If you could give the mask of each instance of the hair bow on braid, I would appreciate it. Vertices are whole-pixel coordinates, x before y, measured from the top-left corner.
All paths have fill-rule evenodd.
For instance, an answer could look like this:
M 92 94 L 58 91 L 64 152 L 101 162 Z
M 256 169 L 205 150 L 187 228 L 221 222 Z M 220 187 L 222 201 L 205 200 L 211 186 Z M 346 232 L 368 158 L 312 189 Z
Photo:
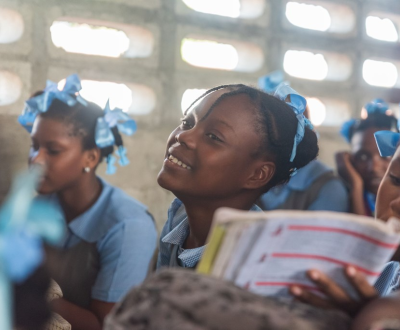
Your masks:
M 381 114 L 385 115 L 387 110 L 389 109 L 389 106 L 383 99 L 377 98 L 367 103 L 364 107 L 367 112 L 367 115 L 380 114 Z M 349 144 L 351 141 L 351 133 L 352 129 L 356 123 L 361 120 L 353 119 L 351 119 L 345 122 L 344 122 L 341 128 L 340 133 L 345 139 Z
M 44 258 L 42 244 L 42 240 L 46 240 L 49 244 L 54 244 L 60 240 L 64 233 L 63 217 L 61 211 L 53 205 L 44 201 L 33 200 L 34 191 L 41 174 L 40 168 L 36 166 L 28 172 L 22 174 L 15 180 L 9 196 L 0 211 L 0 325 L 0 329 L 5 330 L 12 330 L 12 308 L 13 304 L 12 283 L 20 283 L 26 280 L 37 268 L 42 262 Z
M 136 122 L 120 109 L 115 107 L 114 111 L 110 109 L 109 101 L 108 100 L 104 110 L 104 116 L 98 118 L 95 130 L 95 137 L 96 145 L 101 149 L 117 145 L 117 149 L 116 153 L 119 157 L 119 162 L 120 166 L 125 166 L 129 164 L 129 161 L 126 155 L 127 152 L 122 143 L 122 139 L 115 140 L 115 135 L 119 132 L 123 133 L 129 136 L 135 133 L 137 129 Z M 115 157 L 110 154 L 107 157 L 107 174 L 113 174 L 116 172 L 115 161 L 116 163 Z
M 299 143 L 301 142 L 304 136 L 306 126 L 307 127 L 313 130 L 313 126 L 309 120 L 303 114 L 306 109 L 307 102 L 305 98 L 299 94 L 286 83 L 281 83 L 278 87 L 275 92 L 274 96 L 288 104 L 294 112 L 297 118 L 298 122 L 296 134 L 295 134 L 292 152 L 290 156 L 290 162 L 294 161 Z M 297 169 L 293 168 L 291 175 L 292 176 L 297 173 Z
M 374 134 L 378 149 L 380 153 L 381 157 L 386 157 L 393 156 L 395 153 L 397 148 L 400 141 L 400 133 L 398 133 L 390 131 L 379 131 L 375 133 Z
M 47 111 L 55 98 L 65 103 L 70 106 L 74 106 L 78 102 L 86 106 L 87 102 L 77 93 L 81 90 L 81 83 L 78 75 L 74 74 L 66 78 L 66 83 L 62 90 L 59 90 L 57 83 L 51 81 L 47 81 L 46 87 L 43 92 L 43 93 L 37 96 L 33 97 L 26 101 L 22 115 L 19 116 L 18 121 L 30 134 L 35 119 L 38 114 Z
M 377 98 L 367 103 L 364 107 L 366 110 L 368 115 L 374 114 L 377 113 L 385 114 L 388 109 L 389 109 L 389 106 L 383 99 Z
M 346 140 L 349 144 L 351 141 L 351 137 L 350 139 L 351 134 L 351 130 L 353 126 L 354 126 L 357 121 L 356 119 L 351 119 L 345 122 L 344 122 L 341 128 L 340 133 Z
M 258 84 L 259 88 L 269 94 L 273 94 L 276 90 L 279 85 L 284 82 L 284 73 L 281 71 L 279 69 L 259 78 L 258 80 Z

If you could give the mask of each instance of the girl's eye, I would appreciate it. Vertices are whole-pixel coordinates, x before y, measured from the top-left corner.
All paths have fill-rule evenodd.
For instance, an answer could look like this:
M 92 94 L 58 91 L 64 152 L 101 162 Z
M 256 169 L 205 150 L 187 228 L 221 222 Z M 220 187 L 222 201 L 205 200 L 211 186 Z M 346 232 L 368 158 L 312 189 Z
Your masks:
M 212 133 L 209 133 L 205 135 L 207 136 L 213 140 L 220 141 L 218 142 L 223 142 L 219 137 Z
M 361 162 L 365 162 L 369 161 L 371 157 L 368 153 L 363 152 L 361 153 L 357 153 L 355 156 L 355 160 Z
M 400 186 L 400 178 L 391 174 L 389 175 L 391 180 L 394 185 L 399 186 Z
M 30 149 L 34 151 L 36 151 L 40 148 L 38 146 L 32 143 L 30 146 Z
M 189 129 L 193 128 L 193 125 L 189 120 L 185 119 L 181 119 L 181 127 L 184 129 Z
M 48 152 L 49 155 L 57 155 L 61 152 L 58 150 L 53 150 L 49 149 Z

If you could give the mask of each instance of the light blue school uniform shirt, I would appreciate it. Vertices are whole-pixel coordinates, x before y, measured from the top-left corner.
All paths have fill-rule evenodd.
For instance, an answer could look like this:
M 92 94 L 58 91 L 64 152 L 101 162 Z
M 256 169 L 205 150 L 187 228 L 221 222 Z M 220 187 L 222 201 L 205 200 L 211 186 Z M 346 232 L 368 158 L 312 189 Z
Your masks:
M 384 269 L 377 280 L 374 285 L 375 288 L 378 292 L 380 296 L 385 296 L 389 295 L 394 292 L 399 290 L 400 286 L 400 263 L 395 261 L 391 261 L 386 264 Z
M 83 241 L 96 244 L 100 259 L 100 268 L 91 291 L 92 299 L 108 302 L 117 302 L 133 287 L 140 284 L 145 278 L 157 244 L 157 233 L 153 219 L 144 205 L 129 196 L 120 189 L 112 186 L 103 180 L 99 178 L 102 185 L 102 190 L 101 194 L 93 206 L 85 212 L 67 224 L 67 235 L 60 245 L 61 249 L 68 249 Z M 58 203 L 57 197 L 53 194 L 50 199 Z
M 185 208 L 182 202 L 176 198 L 172 203 L 168 211 L 168 218 L 162 230 L 160 238 L 159 251 L 157 265 L 157 269 L 161 267 L 166 267 L 170 266 L 171 254 L 174 246 L 178 245 L 178 258 L 182 267 L 187 268 L 194 268 L 200 260 L 206 246 L 203 246 L 192 249 L 183 249 L 182 247 L 189 234 L 190 229 Z M 257 205 L 253 205 L 250 211 L 262 211 Z
M 333 170 L 318 160 L 314 160 L 304 167 L 298 170 L 297 174 L 290 178 L 289 182 L 286 184 L 274 187 L 261 197 L 262 207 L 265 210 L 273 210 L 277 209 L 289 198 L 290 194 L 296 191 L 304 192 L 306 193 L 308 189 L 312 188 L 312 184 L 319 178 L 329 172 Z M 308 208 L 308 210 L 321 210 L 343 212 L 349 212 L 349 199 L 347 190 L 342 181 L 337 178 L 332 178 L 323 185 L 319 192 L 317 197 Z

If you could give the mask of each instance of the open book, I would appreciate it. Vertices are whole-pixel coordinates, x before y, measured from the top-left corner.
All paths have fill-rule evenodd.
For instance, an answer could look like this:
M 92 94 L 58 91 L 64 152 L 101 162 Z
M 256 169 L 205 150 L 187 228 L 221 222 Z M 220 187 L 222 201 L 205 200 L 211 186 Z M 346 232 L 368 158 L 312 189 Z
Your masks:
M 343 266 L 351 265 L 364 274 L 372 285 L 396 250 L 400 241 L 400 221 L 393 218 L 387 224 L 368 217 L 333 212 L 285 211 L 257 212 L 246 212 L 223 208 L 215 213 L 212 227 L 205 252 L 197 268 L 198 272 L 232 281 L 239 286 L 261 295 L 284 296 L 289 295 L 288 287 L 293 284 L 318 292 L 318 288 L 306 277 L 306 270 L 317 269 L 327 274 L 354 297 L 358 297 L 344 275 Z

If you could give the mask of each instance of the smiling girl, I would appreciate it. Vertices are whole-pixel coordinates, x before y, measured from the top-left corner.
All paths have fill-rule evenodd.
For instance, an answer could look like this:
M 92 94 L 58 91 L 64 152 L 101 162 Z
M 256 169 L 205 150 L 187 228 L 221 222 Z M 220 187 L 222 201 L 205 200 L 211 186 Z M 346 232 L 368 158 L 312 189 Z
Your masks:
M 305 99 L 285 84 L 281 86 L 274 97 L 254 88 L 243 85 L 228 85 L 214 88 L 208 91 L 189 107 L 181 123 L 171 134 L 168 140 L 164 163 L 158 177 L 158 182 L 160 186 L 174 193 L 177 198 L 173 202 L 168 213 L 168 219 L 161 234 L 160 249 L 158 260 L 158 267 L 166 266 L 194 268 L 202 255 L 215 210 L 221 207 L 228 207 L 245 210 L 261 211 L 254 203 L 260 195 L 274 186 L 287 182 L 291 175 L 314 159 L 318 152 L 317 139 L 303 115 L 306 104 Z
M 119 158 L 126 161 L 119 130 L 127 131 L 128 127 L 121 126 L 114 120 L 114 125 L 108 125 L 109 120 L 116 117 L 128 119 L 119 111 L 103 111 L 95 104 L 85 101 L 79 96 L 80 82 L 77 75 L 67 77 L 67 83 L 62 91 L 58 90 L 56 84 L 50 83 L 44 91 L 27 101 L 27 107 L 19 120 L 31 134 L 32 145 L 29 160 L 30 164 L 40 164 L 46 169 L 38 190 L 42 198 L 48 199 L 59 205 L 64 216 L 67 229 L 67 235 L 59 250 L 48 252 L 48 263 L 50 274 L 62 289 L 64 297 L 52 301 L 53 310 L 65 318 L 75 330 L 101 329 L 104 317 L 130 288 L 142 282 L 146 276 L 149 264 L 155 248 L 157 235 L 153 220 L 146 207 L 97 176 L 96 169 L 103 158 L 107 158 L 109 170 L 111 169 L 114 144 L 118 145 Z

